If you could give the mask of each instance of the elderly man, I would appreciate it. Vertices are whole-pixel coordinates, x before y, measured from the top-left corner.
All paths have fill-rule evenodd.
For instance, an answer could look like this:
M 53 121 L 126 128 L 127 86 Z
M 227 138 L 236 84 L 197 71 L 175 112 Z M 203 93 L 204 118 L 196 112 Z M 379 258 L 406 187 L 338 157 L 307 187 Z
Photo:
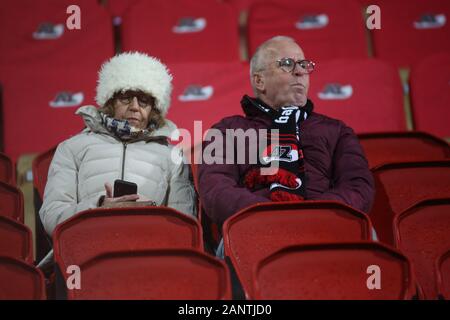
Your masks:
M 313 111 L 313 103 L 307 97 L 311 74 L 315 65 L 312 61 L 305 59 L 304 53 L 298 44 L 290 37 L 278 36 L 263 43 L 257 50 L 251 60 L 250 75 L 255 98 L 244 96 L 241 102 L 245 117 L 237 115 L 225 118 L 212 127 L 226 136 L 226 129 L 260 129 L 272 130 L 277 129 L 279 134 L 268 134 L 268 145 L 265 155 L 268 162 L 255 164 L 243 163 L 226 164 L 225 160 L 220 164 L 200 164 L 198 172 L 200 197 L 205 211 L 212 221 L 220 225 L 229 217 L 243 208 L 258 203 L 272 201 L 311 200 L 333 200 L 342 202 L 365 212 L 370 210 L 374 194 L 373 178 L 363 151 L 353 130 L 339 120 L 333 119 Z M 278 174 L 264 175 L 261 170 L 275 158 L 279 161 Z M 274 139 L 279 139 L 277 144 L 272 143 Z M 204 151 L 209 142 L 204 142 Z M 236 148 L 235 153 L 244 152 Z M 220 154 L 226 156 L 225 152 Z

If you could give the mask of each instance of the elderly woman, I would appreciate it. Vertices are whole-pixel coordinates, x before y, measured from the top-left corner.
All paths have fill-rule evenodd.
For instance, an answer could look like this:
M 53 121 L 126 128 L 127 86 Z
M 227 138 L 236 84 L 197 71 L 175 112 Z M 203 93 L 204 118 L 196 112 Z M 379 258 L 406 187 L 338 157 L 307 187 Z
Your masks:
M 40 217 L 47 232 L 50 236 L 57 225 L 80 211 L 103 206 L 111 207 L 122 206 L 133 201 L 144 201 L 158 205 L 171 207 L 191 216 L 195 216 L 195 193 L 189 178 L 189 166 L 182 161 L 182 152 L 168 143 L 168 138 L 177 131 L 175 125 L 165 118 L 169 107 L 171 91 L 171 76 L 165 66 L 157 59 L 136 52 L 117 55 L 105 63 L 100 70 L 96 98 L 99 109 L 92 106 L 83 106 L 75 113 L 83 117 L 86 127 L 82 132 L 61 143 L 58 147 L 50 167 Z M 113 197 L 112 186 L 116 179 L 137 183 L 138 189 L 137 194 Z

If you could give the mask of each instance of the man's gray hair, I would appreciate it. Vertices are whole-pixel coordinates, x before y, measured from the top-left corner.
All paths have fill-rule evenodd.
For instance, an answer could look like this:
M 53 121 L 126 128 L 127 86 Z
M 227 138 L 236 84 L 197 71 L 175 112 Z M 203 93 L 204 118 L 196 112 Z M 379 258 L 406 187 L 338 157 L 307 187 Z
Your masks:
M 250 61 L 250 78 L 252 87 L 255 94 L 257 93 L 254 87 L 252 78 L 255 73 L 263 70 L 266 66 L 268 56 L 267 54 L 269 49 L 273 49 L 274 44 L 279 42 L 286 41 L 297 43 L 293 38 L 286 36 L 275 36 L 261 44 L 256 50 L 252 57 Z

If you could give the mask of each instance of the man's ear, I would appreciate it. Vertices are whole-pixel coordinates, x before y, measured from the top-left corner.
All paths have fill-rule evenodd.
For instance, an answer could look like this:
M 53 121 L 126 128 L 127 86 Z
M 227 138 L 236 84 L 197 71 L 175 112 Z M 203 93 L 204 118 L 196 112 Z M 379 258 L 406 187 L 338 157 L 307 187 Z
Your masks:
M 265 80 L 263 75 L 262 74 L 262 73 L 257 72 L 255 73 L 254 73 L 252 77 L 253 77 L 253 81 L 255 88 L 256 89 L 261 92 L 264 92 L 265 88 Z

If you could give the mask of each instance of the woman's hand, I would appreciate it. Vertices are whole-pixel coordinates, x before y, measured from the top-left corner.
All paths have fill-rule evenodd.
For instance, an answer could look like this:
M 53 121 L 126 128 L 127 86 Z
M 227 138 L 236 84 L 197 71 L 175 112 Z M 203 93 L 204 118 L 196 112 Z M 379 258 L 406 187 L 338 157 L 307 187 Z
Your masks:
M 109 208 L 116 207 L 122 207 L 124 202 L 130 202 L 138 200 L 140 198 L 138 194 L 126 195 L 119 197 L 113 197 L 113 192 L 112 185 L 109 183 L 105 183 L 106 196 L 105 197 L 102 205 L 100 206 Z

